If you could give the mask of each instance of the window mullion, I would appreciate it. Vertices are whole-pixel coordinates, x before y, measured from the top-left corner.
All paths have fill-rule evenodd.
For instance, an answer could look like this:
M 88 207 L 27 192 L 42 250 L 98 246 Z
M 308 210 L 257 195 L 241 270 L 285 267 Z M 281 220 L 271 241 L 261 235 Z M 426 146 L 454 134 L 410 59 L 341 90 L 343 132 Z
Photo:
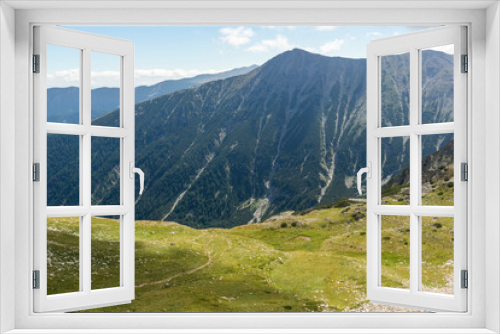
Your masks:
M 80 240 L 82 261 L 80 263 L 82 273 L 83 291 L 89 293 L 91 289 L 91 215 L 90 210 L 82 217 L 82 232 L 80 236 Z M 80 179 L 82 192 L 83 206 L 90 209 L 91 203 L 91 135 L 89 130 L 82 137 L 82 148 L 80 152 L 81 156 L 81 177 Z M 81 84 L 82 90 L 82 122 L 85 128 L 89 128 L 91 124 L 91 83 L 90 78 L 91 72 L 91 52 L 89 48 L 84 48 L 83 53 Z
M 372 211 L 374 213 L 380 215 L 402 215 L 407 216 L 411 214 L 415 214 L 418 216 L 449 217 L 454 217 L 454 207 L 450 206 L 416 206 L 412 208 L 410 206 L 396 205 L 374 205 Z
M 420 189 L 418 179 L 419 181 L 419 150 L 420 144 L 419 136 L 414 132 L 414 128 L 418 125 L 419 115 L 419 65 L 418 49 L 412 48 L 410 51 L 410 103 L 409 118 L 411 131 L 410 136 L 410 205 L 411 209 L 410 220 L 410 290 L 413 294 L 418 291 L 419 283 L 419 265 L 418 256 L 420 248 L 419 241 L 419 217 L 413 211 L 419 204 Z
M 428 135 L 441 134 L 454 133 L 455 126 L 453 122 L 446 123 L 420 124 L 413 126 L 382 127 L 373 130 L 373 135 L 380 138 L 410 136 L 410 133 L 414 133 L 420 135 Z

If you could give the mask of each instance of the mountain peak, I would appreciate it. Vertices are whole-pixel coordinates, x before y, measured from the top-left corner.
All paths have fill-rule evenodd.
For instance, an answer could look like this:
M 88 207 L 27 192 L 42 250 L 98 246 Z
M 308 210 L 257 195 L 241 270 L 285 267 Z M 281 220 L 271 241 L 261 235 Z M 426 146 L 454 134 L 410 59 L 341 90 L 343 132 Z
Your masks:
M 315 81 L 327 73 L 349 72 L 358 74 L 366 68 L 366 59 L 355 59 L 339 57 L 332 57 L 326 56 L 301 49 L 296 48 L 277 55 L 262 65 L 259 69 L 260 73 L 270 80 L 276 82 L 277 75 L 282 78 L 287 78 L 292 81 L 298 80 L 299 76 L 303 80 L 307 80 L 311 79 Z
M 285 52 L 285 53 L 298 54 L 314 54 L 311 52 L 307 51 L 303 49 L 297 48 L 292 48 L 294 49 Z
M 324 56 L 317 54 L 298 48 L 294 48 L 294 49 L 286 51 L 280 54 L 279 54 L 270 60 L 271 61 L 274 59 L 282 59 L 280 60 L 287 59 L 291 59 L 295 58 L 298 59 L 302 59 L 312 57 L 324 57 Z
M 292 75 L 297 71 L 301 71 L 329 60 L 329 58 L 321 55 L 312 53 L 298 48 L 293 49 L 277 55 L 271 59 L 261 66 L 262 71 L 275 71 L 285 71 Z

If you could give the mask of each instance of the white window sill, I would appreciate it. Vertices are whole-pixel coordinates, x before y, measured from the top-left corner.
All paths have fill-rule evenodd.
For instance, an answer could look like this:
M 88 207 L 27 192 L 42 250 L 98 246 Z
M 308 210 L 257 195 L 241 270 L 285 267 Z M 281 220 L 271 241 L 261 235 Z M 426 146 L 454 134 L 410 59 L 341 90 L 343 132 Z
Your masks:
M 52 330 L 46 329 L 42 330 L 31 329 L 11 330 L 4 334 L 234 334 L 326 334 L 391 334 L 477 334 L 496 333 L 486 329 L 158 329 L 140 330 L 136 329 L 124 330 L 96 330 L 74 329 L 62 329 Z
M 109 330 L 89 329 L 17 329 L 6 332 L 5 334 L 234 334 L 327 334 L 405 334 L 479 334 L 496 333 L 487 329 L 480 328 L 472 329 L 435 329 L 430 329 L 150 329 L 146 330 L 142 329 L 107 329 Z

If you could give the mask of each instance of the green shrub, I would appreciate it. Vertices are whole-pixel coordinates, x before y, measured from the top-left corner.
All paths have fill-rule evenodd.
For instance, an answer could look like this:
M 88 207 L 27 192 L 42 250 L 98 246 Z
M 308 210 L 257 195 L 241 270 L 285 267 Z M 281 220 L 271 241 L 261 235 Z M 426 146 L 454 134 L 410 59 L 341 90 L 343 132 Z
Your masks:
M 431 226 L 433 226 L 437 228 L 442 228 L 443 225 L 440 223 L 436 223 Z
M 444 179 L 445 182 L 449 181 L 450 179 L 447 175 Z
M 335 208 L 339 208 L 346 207 L 350 206 L 352 203 L 348 198 L 342 198 L 335 202 L 334 202 L 332 206 Z
M 454 187 L 454 182 L 449 182 L 447 186 L 450 188 Z
M 302 210 L 295 211 L 294 210 L 293 215 L 300 215 L 302 216 L 312 212 L 313 210 L 313 208 L 308 208 L 310 209 Z
M 388 236 L 386 236 L 381 239 L 388 241 L 386 240 L 390 240 L 390 237 Z
M 292 227 L 296 227 L 297 225 L 297 221 L 293 221 L 291 224 Z
M 400 193 L 401 189 L 409 186 L 409 184 L 407 183 L 405 184 L 400 186 L 396 186 L 382 189 L 382 195 L 383 197 L 388 196 L 395 195 L 399 193 Z
M 289 225 L 285 222 L 282 222 L 280 226 L 281 228 L 285 228 Z
M 439 197 L 440 196 L 443 195 L 443 192 L 438 192 Z
M 355 212 L 351 214 L 352 219 L 355 221 L 357 221 L 366 217 L 365 216 L 362 212 Z

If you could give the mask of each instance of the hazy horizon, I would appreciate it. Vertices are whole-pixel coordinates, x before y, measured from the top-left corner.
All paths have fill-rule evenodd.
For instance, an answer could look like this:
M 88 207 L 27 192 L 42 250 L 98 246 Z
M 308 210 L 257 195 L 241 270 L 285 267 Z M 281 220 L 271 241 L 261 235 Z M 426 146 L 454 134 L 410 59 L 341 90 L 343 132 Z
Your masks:
M 203 74 L 214 74 L 252 65 L 260 65 L 282 52 L 296 48 L 326 56 L 337 56 L 351 58 L 366 58 L 366 45 L 370 40 L 398 35 L 430 28 L 419 26 L 399 26 L 395 27 L 381 26 L 374 27 L 358 26 L 228 26 L 224 27 L 202 26 L 162 27 L 129 27 L 121 26 L 105 27 L 87 26 L 66 28 L 129 40 L 135 44 L 135 86 L 149 86 L 167 80 L 175 80 L 193 77 Z M 51 88 L 56 87 L 60 88 L 78 86 L 78 61 L 71 49 L 58 52 L 54 60 L 48 63 L 47 87 Z M 107 87 L 117 87 L 119 72 L 117 62 L 113 60 L 113 56 L 93 53 L 95 61 L 92 65 L 92 88 Z

